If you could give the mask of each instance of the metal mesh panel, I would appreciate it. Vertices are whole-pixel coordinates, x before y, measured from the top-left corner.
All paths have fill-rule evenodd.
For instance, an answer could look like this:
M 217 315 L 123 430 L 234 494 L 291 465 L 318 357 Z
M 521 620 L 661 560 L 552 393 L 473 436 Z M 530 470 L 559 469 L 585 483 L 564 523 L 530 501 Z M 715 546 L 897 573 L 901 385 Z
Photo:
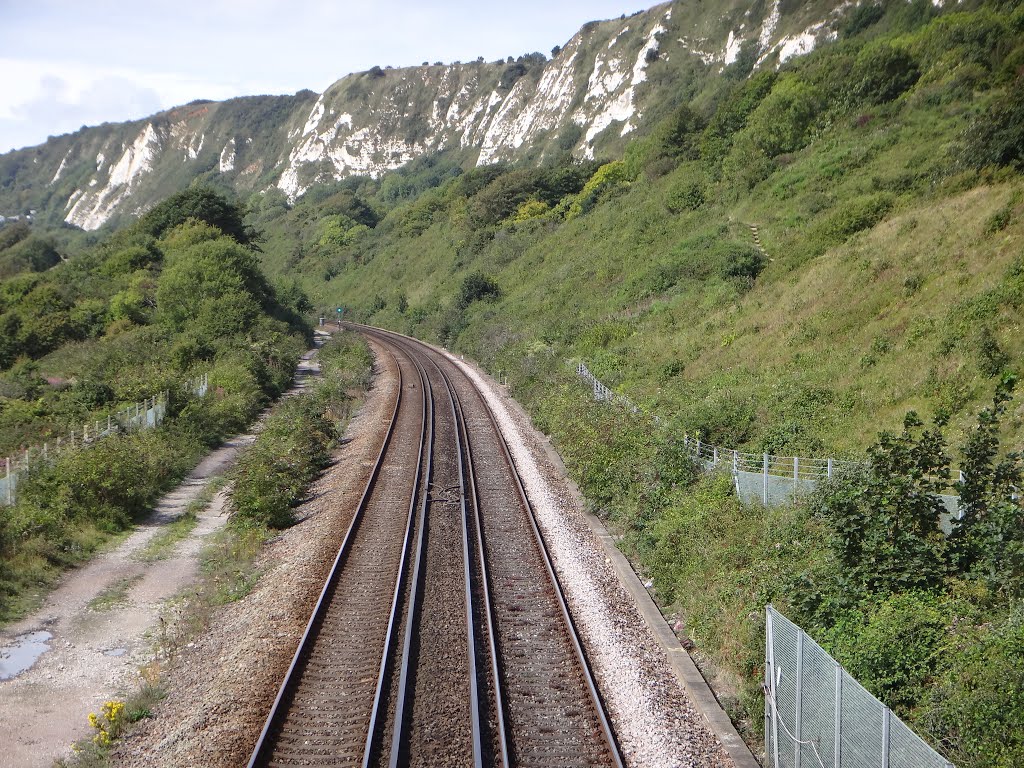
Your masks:
M 959 503 L 959 497 L 955 495 L 943 495 L 938 496 L 945 509 L 944 513 L 940 514 L 940 527 L 947 535 L 951 533 L 952 529 L 952 521 L 958 518 L 960 514 Z
M 776 683 L 768 688 L 769 699 L 774 689 L 775 707 L 768 702 L 766 722 L 766 751 L 772 768 L 879 768 L 884 765 L 894 768 L 951 768 L 951 764 L 931 748 L 840 667 L 834 659 L 793 623 L 768 606 L 768 646 L 766 650 L 766 678 Z M 836 724 L 839 729 L 839 755 L 836 754 Z
M 845 672 L 842 679 L 841 705 L 840 750 L 842 765 L 852 768 L 862 766 L 882 766 L 882 738 L 884 706 Z
M 929 747 L 907 726 L 896 716 L 890 715 L 890 766 L 915 766 L 919 768 L 948 768 L 951 764 Z
M 167 392 L 151 399 L 128 407 L 115 414 L 109 414 L 105 420 L 99 420 L 91 424 L 85 424 L 80 432 L 73 430 L 65 440 L 63 448 L 74 447 L 88 448 L 96 441 L 118 432 L 159 426 L 167 414 Z M 11 461 L 11 476 L 0 478 L 0 505 L 16 502 L 17 478 L 19 472 L 25 472 L 38 461 L 47 462 L 63 449 L 60 438 L 54 443 L 47 443 L 42 448 L 34 447 L 27 450 L 21 457 Z M 208 379 L 206 375 L 187 384 L 203 394 L 208 390 Z M 0 472 L 5 470 L 4 462 L 0 462 Z
M 788 622 L 777 622 L 774 628 L 774 637 L 775 661 L 774 672 L 776 684 L 775 699 L 777 716 L 789 727 L 790 733 L 795 734 L 792 724 L 796 722 L 797 645 L 799 630 L 796 626 Z M 778 729 L 778 768 L 789 768 L 795 765 L 795 746 L 792 736 L 783 729 Z
M 836 663 L 805 635 L 803 653 L 803 666 L 801 672 L 802 693 L 801 706 L 802 723 L 800 740 L 811 743 L 801 745 L 801 766 L 819 767 L 819 759 L 827 766 L 834 765 L 835 739 L 835 723 Z

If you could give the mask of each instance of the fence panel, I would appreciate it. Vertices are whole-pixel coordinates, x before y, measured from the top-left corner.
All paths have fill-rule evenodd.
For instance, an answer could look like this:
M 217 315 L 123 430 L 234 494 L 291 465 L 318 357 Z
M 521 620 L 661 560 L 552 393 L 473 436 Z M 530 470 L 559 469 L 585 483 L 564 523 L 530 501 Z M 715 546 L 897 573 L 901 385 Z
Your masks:
M 769 605 L 766 610 L 765 714 L 766 752 L 771 768 L 953 768 L 952 764 L 940 755 L 840 667 L 838 663 L 804 632 Z
M 84 425 L 78 436 L 73 429 L 64 444 L 73 448 L 77 445 L 87 447 L 97 440 L 118 432 L 157 427 L 162 423 L 167 413 L 169 393 L 165 391 L 153 398 L 132 405 L 114 414 L 107 415 L 106 420 Z M 20 474 L 28 471 L 30 462 L 49 461 L 52 455 L 46 443 L 42 448 L 34 447 L 26 450 L 21 460 L 6 459 L 0 467 L 0 505 L 13 505 L 16 500 L 17 481 Z M 208 373 L 185 382 L 185 388 L 199 397 L 205 397 L 209 390 Z M 58 438 L 55 444 L 54 453 L 60 452 L 62 440 Z
M 745 502 L 759 502 L 767 506 L 783 505 L 812 492 L 819 482 L 832 476 L 835 471 L 848 467 L 857 466 L 857 462 L 826 458 L 779 456 L 768 454 L 754 454 L 712 445 L 684 434 L 684 445 L 705 470 L 726 469 L 732 472 L 737 496 Z M 576 371 L 591 386 L 595 400 L 614 402 L 637 414 L 638 408 L 630 399 L 615 393 L 598 380 L 583 363 L 578 363 Z M 952 521 L 960 517 L 959 496 L 944 493 L 940 498 L 946 511 L 940 518 L 940 528 L 948 535 L 952 529 Z

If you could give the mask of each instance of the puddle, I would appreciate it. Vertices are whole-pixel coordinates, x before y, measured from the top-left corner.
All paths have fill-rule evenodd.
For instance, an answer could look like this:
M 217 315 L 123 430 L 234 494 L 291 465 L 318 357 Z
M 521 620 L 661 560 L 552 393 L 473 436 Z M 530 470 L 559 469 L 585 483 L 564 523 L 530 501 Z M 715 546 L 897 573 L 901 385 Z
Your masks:
M 52 638 L 52 634 L 45 631 L 36 631 L 16 636 L 12 645 L 0 647 L 0 680 L 7 680 L 15 677 L 30 668 L 43 653 L 49 649 L 47 642 Z
M 103 650 L 103 655 L 111 657 L 121 657 L 127 652 L 127 648 L 111 648 L 113 649 Z

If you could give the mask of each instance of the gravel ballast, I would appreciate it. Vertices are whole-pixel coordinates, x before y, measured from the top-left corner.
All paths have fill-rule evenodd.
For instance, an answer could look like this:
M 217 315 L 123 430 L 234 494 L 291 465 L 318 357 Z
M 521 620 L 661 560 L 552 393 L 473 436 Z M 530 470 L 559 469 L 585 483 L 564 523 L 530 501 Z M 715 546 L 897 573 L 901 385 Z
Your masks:
M 702 714 L 695 709 L 673 672 L 665 651 L 624 587 L 585 516 L 568 480 L 548 457 L 544 437 L 534 429 L 527 415 L 504 390 L 463 360 L 449 354 L 483 392 L 510 447 L 583 642 L 625 758 L 630 768 L 707 767 L 733 768 L 734 764 Z
M 151 719 L 142 722 L 117 749 L 112 764 L 136 767 L 173 765 L 244 766 L 283 677 L 380 446 L 394 394 L 395 374 L 386 354 L 378 354 L 376 383 L 347 433 L 348 442 L 336 453 L 337 463 L 313 486 L 312 500 L 300 508 L 301 523 L 284 532 L 268 545 L 261 561 L 262 578 L 249 596 L 214 613 L 210 628 L 179 655 L 167 676 L 169 693 Z M 523 479 L 628 765 L 632 768 L 705 767 L 728 768 L 747 765 L 730 757 L 673 672 L 668 652 L 648 625 L 588 522 L 574 489 L 550 455 L 544 437 L 533 428 L 524 412 L 503 390 L 471 366 L 456 359 L 485 395 L 494 412 Z

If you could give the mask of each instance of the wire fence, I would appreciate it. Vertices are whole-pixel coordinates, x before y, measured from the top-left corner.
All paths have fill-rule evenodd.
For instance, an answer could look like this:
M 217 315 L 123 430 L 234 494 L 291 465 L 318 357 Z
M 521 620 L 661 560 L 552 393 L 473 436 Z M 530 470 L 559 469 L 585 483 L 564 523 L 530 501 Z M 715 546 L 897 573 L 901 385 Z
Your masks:
M 768 605 L 766 610 L 765 709 L 765 739 L 767 760 L 771 768 L 953 768 L 952 764 L 936 752 L 860 684 L 802 630 Z M 722 448 L 684 434 L 684 447 L 706 471 L 730 471 L 739 498 L 768 506 L 789 503 L 840 471 L 865 465 L 856 461 L 752 453 Z M 640 409 L 628 398 L 610 390 L 580 362 L 576 373 L 590 384 L 595 400 L 616 403 L 637 414 Z M 952 495 L 941 495 L 946 511 L 939 524 L 949 534 L 952 519 L 959 515 L 959 497 Z
M 13 457 L 5 457 L 2 467 L 4 474 L 0 481 L 0 505 L 12 506 L 16 503 L 19 476 L 24 475 L 42 463 L 48 464 L 62 453 L 70 449 L 86 448 L 98 441 L 113 434 L 131 432 L 159 426 L 166 416 L 169 392 L 164 391 L 151 398 L 138 402 L 107 415 L 105 419 L 99 419 L 83 424 L 81 430 L 72 429 L 68 435 L 27 449 Z M 185 381 L 185 390 L 203 398 L 209 390 L 208 373 Z
M 766 609 L 765 708 L 765 736 L 766 754 L 771 768 L 953 768 L 953 764 L 941 756 L 853 678 L 828 654 L 796 625 L 768 605 Z
M 702 442 L 699 438 L 684 434 L 684 444 L 691 454 L 706 471 L 722 470 L 731 472 L 737 496 L 745 502 L 758 502 L 770 507 L 788 504 L 813 491 L 821 481 L 831 478 L 837 471 L 864 466 L 863 462 L 835 459 L 750 453 Z M 636 414 L 640 409 L 630 399 L 613 391 L 597 379 L 582 362 L 577 367 L 577 374 L 590 384 L 594 399 L 617 404 Z M 942 494 L 938 497 L 946 511 L 940 517 L 940 527 L 947 535 L 951 532 L 954 520 L 960 518 L 959 497 L 953 494 Z
M 577 366 L 577 374 L 591 385 L 594 399 L 598 401 L 604 401 L 618 404 L 635 414 L 639 412 L 638 406 L 625 396 L 617 394 L 606 386 L 590 372 L 584 363 L 580 362 Z

